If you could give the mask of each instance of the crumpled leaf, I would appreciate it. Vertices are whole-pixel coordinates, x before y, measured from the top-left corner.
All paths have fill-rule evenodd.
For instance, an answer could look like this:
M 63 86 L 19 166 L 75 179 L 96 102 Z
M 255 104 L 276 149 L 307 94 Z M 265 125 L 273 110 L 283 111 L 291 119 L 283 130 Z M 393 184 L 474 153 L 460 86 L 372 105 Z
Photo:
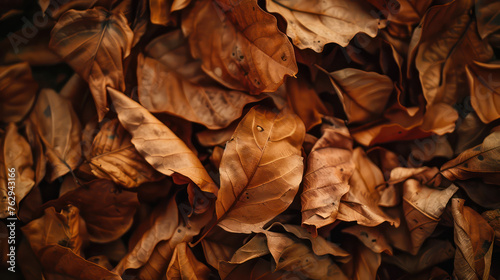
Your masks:
M 366 226 L 376 226 L 386 221 L 397 227 L 399 224 L 399 219 L 388 216 L 378 205 L 380 196 L 375 187 L 384 185 L 384 180 L 383 175 L 378 167 L 370 161 L 362 149 L 358 147 L 353 152 L 353 160 L 355 164 L 354 172 L 349 181 L 350 188 L 348 192 L 342 197 L 338 213 L 337 219 L 343 221 L 356 221 L 358 224 Z
M 38 85 L 33 78 L 29 64 L 25 62 L 0 67 L 0 97 L 2 101 L 0 104 L 0 121 L 5 122 L 17 122 L 24 118 L 29 111 L 35 101 L 36 94 L 38 89 Z
M 125 84 L 122 61 L 129 55 L 134 34 L 128 25 L 126 18 L 120 13 L 111 13 L 102 8 L 98 7 L 83 11 L 71 10 L 65 13 L 58 21 L 51 33 L 50 47 L 55 51 L 84 79 L 88 82 L 96 105 L 99 121 L 101 121 L 109 109 L 106 94 L 106 87 L 110 86 L 120 90 L 125 90 Z
M 157 181 L 161 179 L 162 175 L 155 170 L 137 151 L 131 142 L 131 136 L 123 127 L 116 118 L 102 125 L 100 132 L 95 136 L 92 147 L 92 151 L 88 159 L 93 174 L 97 177 L 103 179 L 108 179 L 128 188 L 136 187 L 146 182 Z
M 81 186 L 67 193 L 55 200 L 50 201 L 43 206 L 48 207 L 53 206 L 57 209 L 63 209 L 69 204 L 79 207 L 81 216 L 84 220 L 89 234 L 89 240 L 98 243 L 106 243 L 117 239 L 123 235 L 131 226 L 133 221 L 133 217 L 139 203 L 137 199 L 137 194 L 127 191 L 120 190 L 110 181 L 98 179 L 86 186 Z
M 30 116 L 30 120 L 39 135 L 45 150 L 45 155 L 48 161 L 48 179 L 50 183 L 57 178 L 64 175 L 74 169 L 80 161 L 81 153 L 80 138 L 81 140 L 81 126 L 79 121 L 69 102 L 61 97 L 54 91 L 50 89 L 43 89 L 39 95 L 35 106 Z
M 249 103 L 257 101 L 265 97 L 263 95 L 257 96 L 252 96 L 239 91 L 229 90 L 217 85 L 201 70 L 201 62 L 192 58 L 186 45 L 187 39 L 183 37 L 182 32 L 178 30 L 158 37 L 146 47 L 145 56 L 139 54 L 138 63 L 138 82 L 139 100 L 142 105 L 151 112 L 164 112 L 178 116 L 193 122 L 200 123 L 211 129 L 222 129 L 241 116 L 244 106 Z
M 305 131 L 303 123 L 296 115 L 284 112 L 276 113 L 261 107 L 253 107 L 242 120 L 236 129 L 231 139 L 227 144 L 221 162 L 220 170 L 221 178 L 221 186 L 216 204 L 216 213 L 218 225 L 227 231 L 248 233 L 260 229 L 263 225 L 283 211 L 290 205 L 297 192 L 302 179 L 303 165 L 300 148 L 304 139 Z
M 316 234 L 316 229 L 329 224 L 335 221 L 339 207 L 341 198 L 349 189 L 348 182 L 354 170 L 354 163 L 352 160 L 352 140 L 348 131 L 344 124 L 340 120 L 332 118 L 325 118 L 322 127 L 322 136 L 314 145 L 307 159 L 307 166 L 303 181 L 303 191 L 301 195 L 302 217 L 302 225 L 306 227 Z
M 495 240 L 496 242 L 500 242 L 500 209 L 494 209 L 496 210 L 491 210 L 483 212 L 481 215 L 495 231 Z
M 381 253 L 383 252 L 391 256 L 393 253 L 392 247 L 389 245 L 385 237 L 379 228 L 375 227 L 368 227 L 359 225 L 355 225 L 344 229 L 343 228 L 342 232 L 350 234 L 356 236 L 366 247 L 370 249 L 375 253 Z
M 350 123 L 365 122 L 381 115 L 386 107 L 388 101 L 393 89 L 393 83 L 389 77 L 373 72 L 367 72 L 352 68 L 346 68 L 335 72 L 329 73 L 329 77 L 342 103 L 345 112 L 348 118 Z
M 146 160 L 150 164 L 158 171 L 168 176 L 174 176 L 174 180 L 180 175 L 188 178 L 194 182 L 203 191 L 217 194 L 218 190 L 216 186 L 199 160 L 181 139 L 180 139 L 166 126 L 157 119 L 143 107 L 122 93 L 110 88 L 108 88 L 111 98 L 121 124 L 132 136 L 132 142 L 137 150 Z
M 248 91 L 252 94 L 257 94 L 261 92 L 273 92 L 283 83 L 286 75 L 294 76 L 298 70 L 292 45 L 286 36 L 278 30 L 276 18 L 262 10 L 257 4 L 257 0 L 244 0 L 235 2 L 230 0 L 218 0 L 214 2 L 206 0 L 196 2 L 192 10 L 183 18 L 182 27 L 184 34 L 189 37 L 191 52 L 194 58 L 202 60 L 202 68 L 209 76 L 231 89 Z
M 160 0 L 149 0 L 150 19 L 153 24 L 164 25 L 168 25 L 172 21 L 171 14 L 172 13 L 183 9 L 190 4 L 191 0 L 166 0 L 168 1 Z
M 20 203 L 32 189 L 35 183 L 34 178 L 35 174 L 32 168 L 33 162 L 33 158 L 31 153 L 31 149 L 26 139 L 19 134 L 17 126 L 13 123 L 9 123 L 5 133 L 0 137 L 1 141 L 0 177 L 0 195 L 1 199 L 0 204 L 0 218 L 5 218 L 10 216 L 17 215 Z
M 202 263 L 196 259 L 191 250 L 185 242 L 178 244 L 175 249 L 173 253 L 172 259 L 167 269 L 166 276 L 167 274 L 167 279 L 179 279 L 186 280 L 207 279 L 210 273 L 210 269 Z
M 457 157 L 446 163 L 440 168 L 440 172 L 443 176 L 452 181 L 457 180 L 464 180 L 472 178 L 479 177 L 486 183 L 493 184 L 498 184 L 500 177 L 500 173 L 498 167 L 498 163 L 500 159 L 500 131 L 495 131 L 486 137 L 481 145 L 469 149 L 463 152 Z
M 384 26 L 382 20 L 373 16 L 370 12 L 370 5 L 363 1 L 348 1 L 344 0 L 326 1 L 315 0 L 313 1 L 306 1 L 294 0 L 290 1 L 282 0 L 271 0 L 266 2 L 266 7 L 269 12 L 277 13 L 284 17 L 287 22 L 287 27 L 286 32 L 296 46 L 301 49 L 309 48 L 317 52 L 321 52 L 327 43 L 336 43 L 345 48 L 352 38 L 358 33 L 362 32 L 372 37 L 376 36 L 380 26 Z
M 137 229 L 132 238 L 136 238 L 140 239 L 132 246 L 129 246 L 129 253 L 121 259 L 119 264 L 115 267 L 114 272 L 121 275 L 128 269 L 135 269 L 140 267 L 147 262 L 157 244 L 161 241 L 170 239 L 178 225 L 179 221 L 179 217 L 177 209 L 177 204 L 174 197 L 167 202 L 169 203 L 160 203 L 151 214 L 148 219 Z
M 361 280 L 368 279 L 373 280 L 377 279 L 377 271 L 381 263 L 381 254 L 373 252 L 371 249 L 363 245 L 354 243 L 350 246 L 353 250 L 353 257 L 351 261 L 347 263 L 342 265 L 342 268 L 345 272 L 349 280 L 350 279 Z
M 482 216 L 469 207 L 464 206 L 465 201 L 462 199 L 452 199 L 451 210 L 454 221 L 454 238 L 457 249 L 455 253 L 454 270 L 453 275 L 459 279 L 489 279 L 492 257 L 495 232 Z
M 497 32 L 500 30 L 500 26 L 498 23 L 500 19 L 500 15 L 499 11 L 500 9 L 500 5 L 497 1 L 491 0 L 478 0 L 475 6 L 475 13 L 476 15 L 478 32 L 483 39 L 487 37 L 491 34 Z
M 485 123 L 489 123 L 499 118 L 500 118 L 500 81 L 500 64 L 496 63 L 487 64 L 485 63 L 475 62 L 469 64 L 466 68 L 466 72 L 471 92 L 471 104 L 481 121 Z

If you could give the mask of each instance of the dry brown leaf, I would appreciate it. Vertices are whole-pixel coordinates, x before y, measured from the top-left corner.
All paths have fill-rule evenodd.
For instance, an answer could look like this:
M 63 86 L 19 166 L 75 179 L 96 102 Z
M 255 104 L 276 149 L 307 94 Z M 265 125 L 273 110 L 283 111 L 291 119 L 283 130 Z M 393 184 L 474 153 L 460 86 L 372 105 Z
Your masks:
M 348 192 L 342 197 L 338 213 L 337 219 L 344 221 L 356 221 L 358 224 L 366 226 L 376 226 L 386 221 L 398 227 L 399 223 L 399 219 L 388 216 L 378 205 L 380 197 L 376 187 L 384 185 L 384 180 L 383 175 L 378 167 L 372 162 L 368 158 L 363 150 L 358 147 L 353 151 L 353 160 L 355 164 L 355 169 L 353 174 L 349 181 L 350 188 Z
M 332 118 L 325 118 L 322 127 L 322 136 L 314 145 L 307 159 L 307 166 L 303 181 L 303 191 L 301 195 L 302 217 L 302 225 L 306 227 L 316 234 L 316 229 L 334 222 L 336 218 L 342 196 L 349 191 L 349 187 L 348 182 L 354 170 L 354 163 L 352 160 L 352 141 L 349 132 L 341 120 Z
M 40 258 L 40 252 L 49 245 L 54 245 L 58 244 L 69 249 L 77 255 L 81 255 L 82 245 L 84 241 L 85 233 L 82 229 L 83 223 L 79 214 L 79 209 L 71 205 L 67 210 L 63 210 L 59 213 L 52 207 L 45 209 L 43 216 L 33 221 L 22 227 L 22 231 L 29 241 L 34 253 Z
M 139 274 L 139 279 L 145 279 L 158 280 L 162 279 L 165 275 L 168 265 L 170 262 L 176 246 L 181 243 L 190 242 L 192 241 L 193 237 L 199 234 L 201 229 L 207 225 L 212 218 L 214 208 L 212 203 L 210 203 L 210 209 L 201 214 L 195 214 L 188 218 L 187 218 L 185 223 L 181 221 L 179 223 L 170 239 L 162 241 L 158 243 L 146 264 L 140 268 Z
M 470 88 L 471 96 L 471 104 L 480 119 L 485 123 L 489 123 L 499 118 L 500 118 L 500 83 L 498 82 L 500 79 L 500 64 L 496 63 L 491 63 L 489 64 L 477 62 L 473 62 L 466 66 L 466 72 Z
M 457 249 L 455 253 L 454 270 L 453 275 L 459 279 L 489 279 L 490 275 L 490 269 L 492 258 L 494 239 L 495 235 L 494 231 L 482 216 L 469 207 L 464 206 L 465 200 L 461 199 L 452 199 L 451 209 L 454 221 L 454 238 Z
M 100 8 L 95 8 L 83 11 L 71 10 L 60 17 L 51 34 L 50 47 L 55 51 L 84 79 L 88 82 L 96 105 L 98 116 L 100 122 L 109 110 L 106 93 L 106 87 L 109 86 L 121 90 L 125 90 L 125 85 L 122 60 L 129 55 L 134 34 L 129 27 L 126 19 L 121 13 L 115 14 Z
M 235 130 L 239 123 L 239 120 L 236 120 L 227 127 L 223 129 L 217 130 L 205 130 L 196 134 L 196 137 L 201 145 L 206 147 L 219 146 L 224 146 L 234 133 Z
M 34 166 L 35 176 L 35 186 L 38 186 L 46 174 L 47 160 L 46 156 L 45 156 L 41 138 L 37 133 L 37 129 L 28 118 L 24 123 L 26 128 L 25 133 L 27 140 L 30 146 L 33 153 Z
M 483 212 L 481 215 L 495 231 L 495 240 L 496 242 L 500 242 L 500 209 L 494 209 L 496 210 L 491 210 Z M 495 244 L 498 245 L 498 243 Z
M 34 179 L 35 174 L 32 168 L 33 162 L 33 158 L 31 153 L 31 149 L 26 139 L 19 134 L 17 126 L 13 123 L 9 123 L 1 140 L 0 176 L 1 180 L 0 185 L 0 218 L 4 218 L 18 214 L 19 205 L 22 200 L 31 190 L 35 184 Z
M 81 140 L 81 126 L 79 121 L 69 102 L 61 97 L 51 89 L 43 89 L 39 95 L 35 106 L 30 116 L 30 120 L 39 135 L 45 150 L 45 155 L 48 161 L 48 179 L 50 183 L 57 178 L 64 175 L 74 169 L 80 161 L 81 153 L 80 138 Z
M 500 16 L 499 12 L 500 8 L 499 2 L 492 0 L 478 0 L 475 6 L 475 15 L 476 13 L 478 31 L 480 35 L 483 39 L 487 37 L 491 34 L 498 32 L 499 28 L 498 21 Z
M 156 38 L 146 47 L 145 56 L 139 54 L 138 63 L 138 80 L 139 102 L 152 113 L 165 112 L 204 125 L 210 129 L 222 129 L 241 116 L 243 108 L 246 104 L 258 101 L 265 96 L 252 96 L 239 91 L 229 90 L 214 83 L 201 69 L 201 62 L 192 58 L 186 44 L 187 40 L 179 29 Z
M 342 232 L 350 234 L 356 236 L 366 247 L 371 249 L 375 253 L 381 253 L 383 252 L 389 255 L 393 254 L 392 248 L 379 228 L 375 227 L 367 227 L 359 225 L 356 225 L 343 229 Z
M 192 10 L 183 18 L 182 27 L 184 34 L 189 37 L 189 41 L 193 57 L 202 60 L 202 68 L 209 76 L 231 89 L 248 91 L 252 94 L 257 94 L 261 92 L 273 92 L 283 83 L 286 75 L 294 76 L 298 70 L 292 45 L 286 36 L 278 30 L 276 18 L 262 10 L 257 4 L 257 0 L 244 0 L 240 1 L 220 0 L 214 2 L 205 0 L 196 2 Z
M 288 106 L 301 118 L 305 125 L 307 131 L 319 124 L 321 124 L 321 118 L 329 113 L 311 84 L 310 85 L 301 74 L 297 79 L 287 79 L 285 84 L 286 90 L 286 95 L 288 102 Z
M 500 173 L 498 167 L 498 163 L 500 159 L 500 131 L 495 131 L 485 138 L 482 144 L 463 152 L 456 158 L 446 163 L 441 167 L 440 172 L 443 176 L 452 181 L 459 180 L 464 180 L 479 177 L 486 183 L 493 184 L 498 184 L 500 177 Z
M 168 176 L 174 176 L 174 181 L 176 178 L 175 174 L 187 177 L 195 183 L 203 191 L 217 194 L 218 190 L 216 186 L 199 160 L 181 139 L 180 139 L 166 126 L 157 119 L 148 111 L 137 103 L 120 92 L 110 88 L 108 88 L 113 104 L 117 112 L 119 121 L 123 126 L 132 136 L 132 142 L 137 150 L 146 160 L 150 164 L 158 171 Z M 177 180 L 183 180 L 179 176 Z
M 113 119 L 102 126 L 100 132 L 95 136 L 92 147 L 92 151 L 88 160 L 93 174 L 97 177 L 103 179 L 108 179 L 128 188 L 136 187 L 146 182 L 158 181 L 162 179 L 162 175 L 155 170 L 137 151 L 131 142 L 131 135 L 122 127 L 117 119 Z
M 261 107 L 253 107 L 242 120 L 236 129 L 231 139 L 227 144 L 221 162 L 220 170 L 221 176 L 221 186 L 216 204 L 217 224 L 228 231 L 249 233 L 260 229 L 263 225 L 282 212 L 290 205 L 298 190 L 303 171 L 303 161 L 300 150 L 305 134 L 305 129 L 303 123 L 296 115 L 284 112 L 276 113 Z
M 0 98 L 2 101 L 0 104 L 0 121 L 5 122 L 17 122 L 24 118 L 34 104 L 38 88 L 38 85 L 33 78 L 29 64 L 25 62 L 7 66 L 0 66 Z
M 45 204 L 45 207 L 55 206 L 58 209 L 63 209 L 69 204 L 73 205 L 79 208 L 81 217 L 84 219 L 89 235 L 90 240 L 97 243 L 105 243 L 115 240 L 123 235 L 131 226 L 133 221 L 133 217 L 139 203 L 137 199 L 137 194 L 127 191 L 123 191 L 119 189 L 110 181 L 98 179 L 86 186 L 82 186 L 72 191 L 68 192 L 56 200 L 52 200 Z
M 424 185 L 413 179 L 409 179 L 404 183 L 403 200 L 403 209 L 411 245 L 406 248 L 399 248 L 409 252 L 415 256 L 424 242 L 433 232 L 438 224 L 440 217 L 444 211 L 448 202 L 452 196 L 458 189 L 455 185 L 451 185 L 447 188 L 443 190 L 432 189 Z
M 382 20 L 372 14 L 370 5 L 363 1 L 349 1 L 345 0 L 325 1 L 316 0 L 312 1 L 306 1 L 294 0 L 290 1 L 282 0 L 272 0 L 266 2 L 266 7 L 269 12 L 277 13 L 284 17 L 287 22 L 287 34 L 296 46 L 301 49 L 310 48 L 317 52 L 321 52 L 327 43 L 336 43 L 343 47 L 347 46 L 351 39 L 358 33 L 362 32 L 372 37 L 376 37 L 379 27 L 384 25 Z
M 126 256 L 123 257 L 113 271 L 120 275 L 121 275 L 128 269 L 137 269 L 146 263 L 153 252 L 156 246 L 160 241 L 170 239 L 178 225 L 179 221 L 179 218 L 175 196 L 166 203 L 160 203 L 150 215 L 148 219 L 140 225 L 131 238 L 131 240 L 138 239 L 136 243 L 129 246 L 129 251 Z
M 373 280 L 377 279 L 377 271 L 381 263 L 381 254 L 373 252 L 370 248 L 360 244 L 355 243 L 350 246 L 353 247 L 353 257 L 351 261 L 347 263 L 342 265 L 342 268 L 345 272 L 348 278 L 349 279 L 358 280 L 362 280 L 366 279 Z
M 149 0 L 150 19 L 153 24 L 164 25 L 168 25 L 172 21 L 171 14 L 176 11 L 182 10 L 190 4 L 191 0 L 166 0 L 168 1 L 160 0 Z
M 419 45 L 415 63 L 422 84 L 423 94 L 427 102 L 427 107 L 441 102 L 452 105 L 469 94 L 466 79 L 465 66 L 475 61 L 485 62 L 491 59 L 493 55 L 493 51 L 489 45 L 478 36 L 476 23 L 468 13 L 468 7 L 464 7 L 461 14 L 454 17 L 447 18 L 445 7 L 442 12 L 438 12 L 436 17 L 428 16 L 423 19 L 428 20 L 429 28 L 435 28 L 432 23 L 436 24 L 436 19 L 440 22 L 448 20 L 448 24 L 437 38 L 433 37 L 421 40 Z M 454 1 L 450 6 L 458 6 L 473 2 L 471 1 Z M 427 30 L 424 25 L 423 34 Z
M 466 115 L 465 117 L 457 128 L 457 136 L 458 138 L 454 148 L 455 155 L 463 152 L 468 149 L 473 147 L 481 143 L 483 139 L 487 136 L 488 132 L 487 126 L 480 120 L 476 112 L 472 112 Z
M 345 112 L 348 118 L 350 123 L 357 123 L 372 120 L 383 113 L 393 89 L 393 82 L 389 77 L 373 72 L 368 72 L 352 68 L 347 68 L 335 72 L 329 73 L 329 77 L 342 103 Z
M 191 250 L 187 245 L 188 244 L 184 242 L 178 244 L 175 249 L 173 253 L 172 259 L 167 269 L 166 275 L 167 279 L 171 279 L 192 280 L 201 279 L 199 280 L 207 279 L 210 273 L 210 269 L 202 263 L 196 259 Z

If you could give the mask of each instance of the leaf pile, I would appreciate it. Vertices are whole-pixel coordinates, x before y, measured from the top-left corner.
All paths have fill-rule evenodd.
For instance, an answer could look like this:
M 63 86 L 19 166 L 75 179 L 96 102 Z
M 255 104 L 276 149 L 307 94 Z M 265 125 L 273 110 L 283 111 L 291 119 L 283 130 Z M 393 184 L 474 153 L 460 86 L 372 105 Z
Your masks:
M 56 280 L 145 279 L 500 279 L 500 66 L 500 2 L 491 0 L 106 0 L 41 0 L 7 2 L 0 7 L 0 219 L 1 269 L 8 268 L 10 246 L 8 220 L 13 209 L 17 217 L 15 245 L 18 270 L 0 274 L 1 279 Z M 7 183 L 15 168 L 15 192 Z

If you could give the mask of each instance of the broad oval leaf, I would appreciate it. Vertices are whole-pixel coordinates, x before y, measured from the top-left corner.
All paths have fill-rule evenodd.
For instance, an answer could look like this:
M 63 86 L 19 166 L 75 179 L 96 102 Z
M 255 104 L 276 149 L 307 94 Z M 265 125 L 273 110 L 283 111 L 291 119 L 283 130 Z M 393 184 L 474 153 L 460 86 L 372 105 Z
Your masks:
M 476 62 L 470 64 L 466 67 L 466 71 L 471 93 L 471 104 L 481 121 L 485 123 L 489 123 L 499 118 L 500 118 L 500 64 L 496 63 L 489 64 Z
M 34 81 L 29 64 L 25 62 L 7 66 L 0 66 L 0 98 L 3 102 L 0 102 L 0 121 L 5 122 L 18 122 L 27 114 L 35 101 L 35 97 L 38 89 L 38 84 Z
M 128 188 L 136 187 L 146 182 L 157 181 L 161 179 L 163 175 L 157 172 L 137 151 L 131 142 L 131 136 L 120 124 L 117 118 L 104 124 L 101 128 L 100 132 L 95 136 L 92 147 L 92 151 L 89 160 L 90 166 L 94 175 L 99 178 L 112 180 L 116 183 L 124 186 Z
M 302 179 L 303 165 L 300 149 L 305 136 L 305 129 L 301 120 L 295 115 L 283 112 L 279 114 L 260 107 L 254 107 L 247 113 L 238 126 L 231 140 L 227 144 L 221 162 L 220 170 L 221 178 L 221 186 L 216 204 L 216 212 L 218 225 L 229 232 L 243 232 L 248 233 L 260 229 L 263 225 L 286 209 L 291 203 L 297 192 Z
M 187 40 L 182 35 L 181 31 L 177 30 L 158 37 L 148 45 L 145 51 L 145 56 L 139 54 L 138 61 L 138 84 L 139 100 L 142 105 L 151 112 L 165 112 L 204 125 L 210 129 L 220 129 L 226 127 L 233 121 L 241 116 L 244 106 L 249 103 L 257 101 L 265 97 L 263 95 L 257 96 L 249 95 L 239 91 L 230 90 L 218 85 L 201 70 L 201 62 L 192 58 L 186 44 Z
M 80 161 L 81 155 L 81 148 L 80 144 L 81 134 L 81 125 L 69 101 L 64 99 L 51 89 L 43 89 L 38 96 L 37 102 L 30 116 L 30 120 L 37 131 L 45 148 L 45 154 L 48 161 L 48 180 L 50 182 L 76 168 Z
M 56 52 L 84 79 L 88 82 L 95 102 L 100 122 L 109 109 L 107 106 L 106 87 L 110 86 L 124 91 L 125 85 L 122 60 L 129 55 L 134 34 L 129 27 L 126 19 L 121 13 L 117 14 L 111 13 L 101 8 L 94 8 L 84 11 L 70 10 L 61 17 L 53 29 L 51 34 L 50 47 Z
M 321 52 L 327 43 L 336 43 L 343 47 L 347 46 L 352 38 L 358 33 L 362 32 L 372 37 L 375 37 L 382 22 L 378 17 L 372 15 L 371 10 L 371 6 L 364 1 L 334 0 L 330 1 L 314 0 L 303 1 L 299 0 L 271 0 L 266 2 L 266 7 L 269 12 L 277 13 L 284 17 L 287 22 L 287 27 L 286 32 L 296 46 L 301 49 L 310 48 L 317 52 Z
M 182 176 L 189 178 L 192 181 L 203 191 L 217 194 L 218 190 L 217 187 L 195 154 L 188 148 L 184 142 L 180 139 L 165 125 L 157 119 L 146 109 L 120 92 L 111 88 L 108 88 L 109 93 L 121 124 L 132 136 L 132 142 L 137 150 L 155 169 L 164 174 L 182 180 Z
M 183 20 L 182 25 L 183 32 L 189 36 L 189 41 L 193 57 L 201 59 L 203 70 L 213 78 L 222 84 L 232 89 L 248 91 L 253 94 L 257 94 L 261 92 L 274 92 L 283 82 L 286 75 L 294 76 L 298 70 L 292 45 L 284 34 L 278 30 L 276 18 L 262 10 L 257 4 L 257 0 L 248 0 L 236 1 L 224 0 L 210 1 L 206 0 L 196 2 L 193 8 Z
M 303 191 L 301 195 L 302 215 L 302 225 L 310 229 L 316 235 L 316 229 L 335 222 L 340 202 L 342 196 L 349 191 L 349 187 L 348 182 L 354 170 L 354 163 L 352 160 L 352 148 L 353 142 L 348 130 L 340 120 L 332 118 L 325 118 L 325 123 L 322 127 L 322 136 L 314 145 L 307 159 L 307 166 L 303 181 Z

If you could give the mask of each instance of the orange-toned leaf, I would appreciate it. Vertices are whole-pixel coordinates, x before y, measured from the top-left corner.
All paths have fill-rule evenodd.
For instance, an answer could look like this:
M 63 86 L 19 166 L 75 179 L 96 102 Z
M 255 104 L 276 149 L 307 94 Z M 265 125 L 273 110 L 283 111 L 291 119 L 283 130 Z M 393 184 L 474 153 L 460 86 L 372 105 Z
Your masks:
M 187 245 L 188 244 L 184 242 L 178 244 L 175 249 L 173 253 L 172 259 L 167 269 L 166 275 L 168 279 L 192 280 L 201 279 L 207 279 L 210 273 L 210 269 L 201 262 L 196 259 L 191 250 Z
M 286 112 L 276 113 L 261 107 L 255 107 L 250 110 L 237 127 L 232 139 L 227 144 L 221 162 L 220 170 L 221 178 L 221 186 L 216 204 L 217 221 L 219 226 L 230 232 L 242 232 L 249 233 L 255 230 L 259 230 L 263 225 L 286 209 L 291 203 L 297 192 L 302 179 L 303 165 L 300 148 L 304 139 L 305 129 L 301 120 L 295 115 Z
M 193 57 L 202 60 L 202 68 L 210 76 L 222 84 L 232 89 L 248 91 L 253 94 L 257 94 L 261 92 L 273 92 L 282 84 L 286 75 L 294 76 L 298 70 L 292 45 L 284 34 L 278 30 L 276 18 L 262 10 L 257 4 L 257 0 L 244 0 L 240 1 L 218 0 L 214 2 L 205 0 L 196 2 L 193 8 L 183 20 L 182 27 L 184 34 L 189 35 L 189 41 Z
M 500 83 L 498 82 L 500 79 L 500 64 L 496 63 L 487 64 L 485 63 L 475 62 L 469 64 L 466 68 L 466 73 L 471 91 L 471 104 L 480 119 L 485 123 L 489 123 L 499 118 L 500 118 Z

